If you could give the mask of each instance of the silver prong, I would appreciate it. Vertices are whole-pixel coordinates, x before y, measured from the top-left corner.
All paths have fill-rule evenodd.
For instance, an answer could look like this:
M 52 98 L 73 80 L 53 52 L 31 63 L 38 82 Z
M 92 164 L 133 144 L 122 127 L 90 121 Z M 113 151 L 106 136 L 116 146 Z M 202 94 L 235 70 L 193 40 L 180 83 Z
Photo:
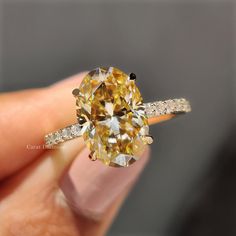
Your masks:
M 131 80 L 137 81 L 136 80 L 136 75 L 134 73 L 130 73 L 129 78 Z
M 95 155 L 94 156 L 94 152 L 91 152 L 89 155 L 89 159 L 93 161 L 96 161 L 97 159 Z
M 149 145 L 153 143 L 153 139 L 154 140 L 152 136 L 146 135 L 148 136 L 143 136 L 142 139 L 144 143 Z
M 72 93 L 76 98 L 80 93 L 80 90 L 77 88 L 73 90 Z

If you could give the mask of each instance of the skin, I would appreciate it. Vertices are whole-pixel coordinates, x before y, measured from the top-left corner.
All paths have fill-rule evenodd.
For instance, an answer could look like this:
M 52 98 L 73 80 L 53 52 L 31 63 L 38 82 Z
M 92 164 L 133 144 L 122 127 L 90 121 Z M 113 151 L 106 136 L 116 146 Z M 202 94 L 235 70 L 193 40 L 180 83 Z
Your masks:
M 0 95 L 0 128 L 1 132 L 0 139 L 1 146 L 0 153 L 0 235 L 7 236 L 57 236 L 88 236 L 92 235 L 100 236 L 106 233 L 117 213 L 122 203 L 130 190 L 131 186 L 129 186 L 116 198 L 114 202 L 97 221 L 87 216 L 76 214 L 65 198 L 60 188 L 60 180 L 68 169 L 74 159 L 80 155 L 83 155 L 84 146 L 82 141 L 77 141 L 76 145 L 72 144 L 68 144 L 67 149 L 68 153 L 67 158 L 59 154 L 57 150 L 46 150 L 42 148 L 44 135 L 50 131 L 58 129 L 76 121 L 75 114 L 74 98 L 71 94 L 72 89 L 79 84 L 84 75 L 83 73 L 49 87 L 38 89 L 33 89 L 8 93 L 4 93 Z M 29 144 L 41 148 L 26 148 Z

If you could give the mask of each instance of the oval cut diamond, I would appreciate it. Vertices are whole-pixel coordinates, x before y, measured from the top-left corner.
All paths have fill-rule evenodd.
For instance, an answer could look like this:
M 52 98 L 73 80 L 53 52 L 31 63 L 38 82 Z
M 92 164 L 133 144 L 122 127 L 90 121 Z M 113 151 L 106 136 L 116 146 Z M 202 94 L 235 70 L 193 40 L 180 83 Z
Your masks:
M 143 100 L 134 80 L 131 80 L 128 75 L 118 69 L 113 67 L 107 68 L 97 68 L 86 75 L 81 84 L 79 89 L 75 89 L 78 122 L 82 127 L 81 131 L 84 139 L 91 152 L 93 159 L 98 159 L 107 165 L 114 166 L 127 166 L 137 160 L 143 148 L 144 144 L 143 138 L 148 134 L 148 123 L 143 104 Z

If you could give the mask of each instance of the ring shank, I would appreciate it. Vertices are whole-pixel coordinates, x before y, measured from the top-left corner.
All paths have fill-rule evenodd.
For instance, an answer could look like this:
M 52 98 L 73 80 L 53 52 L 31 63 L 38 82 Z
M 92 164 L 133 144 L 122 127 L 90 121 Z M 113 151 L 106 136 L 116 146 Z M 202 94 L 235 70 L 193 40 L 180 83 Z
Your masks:
M 176 115 L 180 114 L 184 114 L 191 111 L 191 107 L 189 101 L 183 98 L 179 98 L 181 99 L 171 99 L 163 101 L 158 101 L 144 104 L 145 108 L 145 111 L 148 118 L 149 125 L 150 125 L 164 121 L 174 118 Z
M 185 99 L 183 98 L 179 98 L 181 99 L 172 99 L 164 101 L 159 101 L 148 103 L 144 103 L 144 109 L 147 116 L 149 125 L 155 124 L 164 121 L 168 120 L 175 117 L 175 116 L 179 114 L 183 114 L 191 111 L 191 107 L 189 102 Z M 83 127 L 77 123 L 72 125 L 71 125 L 46 135 L 45 138 L 46 147 L 52 147 L 52 146 L 81 136 Z

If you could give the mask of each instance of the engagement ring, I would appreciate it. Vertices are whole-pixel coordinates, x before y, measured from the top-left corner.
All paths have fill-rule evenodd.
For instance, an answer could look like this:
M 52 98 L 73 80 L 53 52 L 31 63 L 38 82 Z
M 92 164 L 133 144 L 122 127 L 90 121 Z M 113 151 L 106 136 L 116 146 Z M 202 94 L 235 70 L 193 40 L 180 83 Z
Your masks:
M 134 73 L 129 74 L 129 75 L 118 69 L 113 67 L 105 68 L 101 67 L 91 71 L 85 76 L 79 88 L 75 88 L 72 93 L 76 99 L 77 123 L 48 134 L 45 137 L 46 147 L 50 148 L 57 144 L 82 136 L 91 153 L 89 156 L 92 160 L 100 160 L 105 164 L 111 166 L 127 167 L 138 159 L 145 145 L 153 143 L 153 139 L 149 134 L 149 125 L 175 117 L 178 114 L 182 114 L 192 111 L 189 102 L 183 98 L 143 103 L 143 99 L 136 85 L 136 77 Z

